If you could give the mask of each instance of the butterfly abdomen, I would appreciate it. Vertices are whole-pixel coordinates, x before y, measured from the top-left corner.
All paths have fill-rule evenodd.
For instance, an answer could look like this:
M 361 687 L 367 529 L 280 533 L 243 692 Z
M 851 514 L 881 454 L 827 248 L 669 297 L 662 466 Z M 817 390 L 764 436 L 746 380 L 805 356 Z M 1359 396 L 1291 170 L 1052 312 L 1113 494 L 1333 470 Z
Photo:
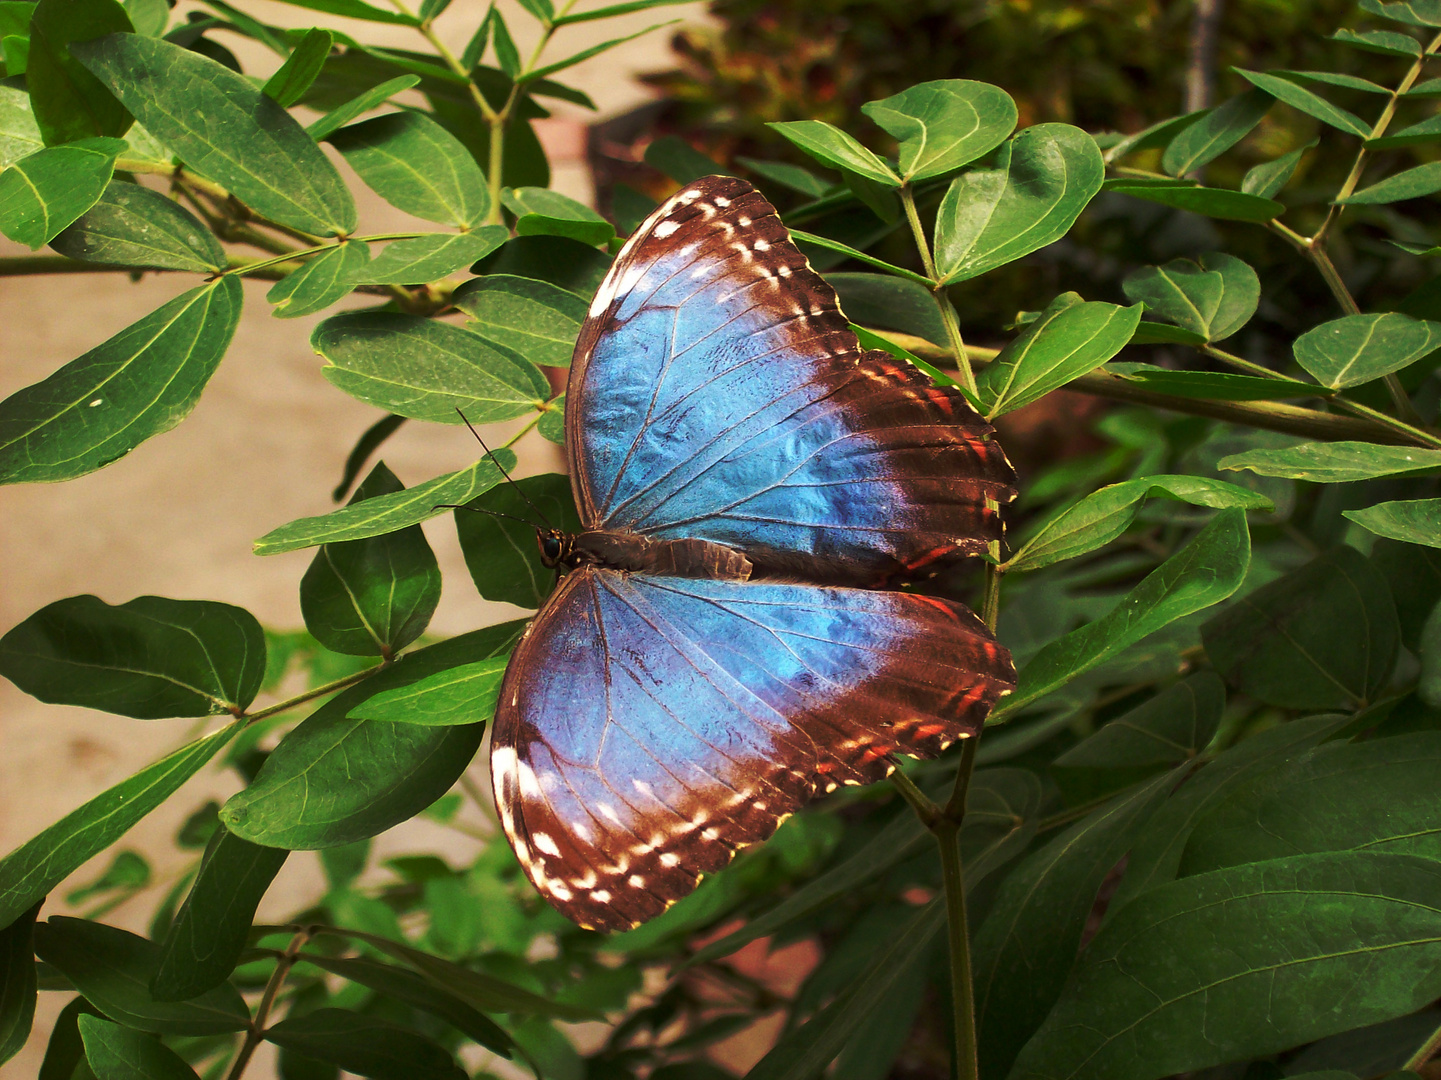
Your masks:
M 610 569 L 696 579 L 746 581 L 751 577 L 752 565 L 744 554 L 724 545 L 705 540 L 691 538 L 655 540 L 629 531 L 589 530 L 574 537 L 574 549 L 583 560 Z

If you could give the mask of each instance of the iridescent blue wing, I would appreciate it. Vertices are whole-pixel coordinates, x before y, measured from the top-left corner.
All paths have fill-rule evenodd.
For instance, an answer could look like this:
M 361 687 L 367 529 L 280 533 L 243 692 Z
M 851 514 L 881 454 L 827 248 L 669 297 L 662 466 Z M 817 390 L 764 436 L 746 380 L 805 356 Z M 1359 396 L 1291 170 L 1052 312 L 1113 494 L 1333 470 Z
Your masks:
M 884 353 L 862 351 L 829 286 L 811 269 L 768 202 L 745 181 L 713 176 L 688 186 L 656 211 L 626 244 L 597 293 L 579 338 L 569 379 L 566 439 L 578 504 L 587 527 L 634 531 L 656 538 L 700 537 L 744 550 L 763 570 L 800 572 L 813 579 L 876 584 L 909 576 L 955 557 L 980 553 L 1003 532 L 996 505 L 1014 498 L 1014 474 L 986 424 L 955 389 L 932 386 L 926 375 Z
M 848 588 L 664 578 L 585 567 L 566 576 L 517 647 L 503 684 L 493 732 L 492 771 L 501 822 L 530 879 L 555 907 L 582 926 L 613 931 L 646 921 L 695 888 L 700 874 L 723 867 L 737 848 L 767 838 L 782 820 L 817 794 L 844 784 L 870 783 L 890 773 L 892 752 L 932 758 L 954 741 L 975 734 L 994 701 L 1015 683 L 1011 661 L 972 613 L 957 604 L 913 594 Z

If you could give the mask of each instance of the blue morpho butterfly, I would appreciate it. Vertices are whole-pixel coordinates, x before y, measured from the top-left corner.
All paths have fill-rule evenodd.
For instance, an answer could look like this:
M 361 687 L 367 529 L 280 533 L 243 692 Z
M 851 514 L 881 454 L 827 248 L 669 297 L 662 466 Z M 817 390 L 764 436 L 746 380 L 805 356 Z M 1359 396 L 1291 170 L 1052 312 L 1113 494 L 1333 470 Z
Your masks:
M 1012 661 L 977 617 L 959 603 L 896 589 L 1003 536 L 996 505 L 1014 498 L 1014 473 L 987 425 L 960 395 L 883 352 L 862 351 L 829 286 L 811 269 L 768 202 L 743 180 L 714 176 L 685 187 L 645 221 L 621 250 L 589 309 L 569 372 L 565 440 L 582 533 L 538 530 L 544 561 L 565 574 L 521 639 L 506 670 L 494 723 L 491 765 L 500 820 L 528 877 L 553 906 L 584 928 L 625 930 L 657 915 L 819 793 L 883 778 L 893 770 L 892 752 L 929 758 L 978 731 L 994 702 L 1015 685 Z

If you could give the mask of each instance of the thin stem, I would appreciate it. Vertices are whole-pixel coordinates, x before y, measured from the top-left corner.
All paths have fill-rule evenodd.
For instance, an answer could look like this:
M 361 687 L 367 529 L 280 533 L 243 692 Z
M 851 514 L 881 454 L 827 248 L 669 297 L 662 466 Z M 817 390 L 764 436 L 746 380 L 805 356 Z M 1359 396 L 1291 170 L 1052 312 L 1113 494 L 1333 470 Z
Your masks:
M 224 272 L 225 275 L 242 276 L 281 263 L 292 260 L 300 260 L 332 250 L 346 241 L 341 240 L 331 243 L 325 243 L 302 249 L 295 249 L 270 259 L 236 265 Z M 380 242 L 394 240 L 413 239 L 427 234 L 415 232 L 398 232 L 392 233 L 350 237 L 349 239 L 359 242 Z
M 1398 101 L 1412 86 L 1420 75 L 1427 60 L 1441 48 L 1441 33 L 1438 33 L 1417 58 L 1398 86 L 1390 96 L 1366 141 L 1382 137 L 1394 116 Z M 1353 194 L 1364 170 L 1369 151 L 1363 141 L 1350 171 L 1317 232 L 1310 238 L 1309 245 L 1313 250 L 1324 245 L 1326 235 L 1343 210 L 1342 202 Z
M 962 747 L 961 756 L 953 789 L 943 811 L 944 817 L 959 827 L 963 822 L 965 814 L 969 788 L 973 772 L 979 739 L 979 734 L 965 739 Z
M 965 346 L 961 336 L 956 312 L 939 280 L 939 275 L 915 202 L 914 193 L 909 185 L 903 185 L 898 191 L 926 276 L 930 279 L 932 292 L 938 306 L 953 358 L 957 358 L 963 384 L 973 397 L 977 392 L 977 385 L 967 357 Z
M 890 774 L 890 780 L 910 806 L 924 825 L 933 831 L 942 814 L 941 809 L 915 785 L 904 772 L 897 768 Z
M 1402 1069 L 1417 1072 L 1441 1051 L 1441 1027 L 1438 1027 L 1404 1065 Z
M 979 1076 L 973 983 L 963 865 L 959 844 L 960 826 L 943 819 L 935 831 L 940 850 L 948 927 L 949 959 L 952 978 L 955 1072 L 959 1080 L 975 1080 Z
M 389 666 L 392 661 L 385 662 L 311 689 L 293 697 L 252 713 L 242 715 L 250 724 L 288 710 L 310 701 L 330 694 L 358 683 Z
M 1199 347 L 1201 352 L 1248 374 L 1269 379 L 1285 379 L 1283 375 L 1261 365 L 1249 361 L 1211 345 L 1207 344 Z M 1316 393 L 1329 396 L 1329 391 L 1322 387 L 1317 386 Z
M 297 932 L 284 953 L 278 960 L 275 969 L 267 983 L 255 1015 L 246 1034 L 245 1039 L 227 1076 L 227 1080 L 240 1080 L 255 1050 L 263 1038 L 266 1024 L 278 993 L 303 947 L 313 935 L 313 929 L 305 926 Z
M 1359 416 L 1364 417 L 1406 438 L 1408 442 L 1433 448 L 1441 447 L 1441 437 L 1404 422 L 1363 404 L 1339 396 L 1333 399 L 1336 405 Z
M 548 410 L 538 410 L 535 417 L 528 422 L 525 426 L 510 439 L 503 444 L 501 448 L 508 448 L 512 446 L 517 442 L 525 435 L 535 428 Z

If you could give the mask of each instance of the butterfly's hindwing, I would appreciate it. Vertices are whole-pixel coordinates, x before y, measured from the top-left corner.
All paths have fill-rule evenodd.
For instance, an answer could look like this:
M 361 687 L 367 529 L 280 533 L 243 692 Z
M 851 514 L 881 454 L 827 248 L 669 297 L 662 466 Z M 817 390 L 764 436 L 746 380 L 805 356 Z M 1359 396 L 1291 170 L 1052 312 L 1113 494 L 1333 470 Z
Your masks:
M 535 886 L 561 911 L 586 927 L 620 930 L 652 917 L 694 889 L 700 875 L 723 867 L 737 848 L 767 838 L 787 815 L 838 783 L 868 783 L 890 773 L 892 752 L 932 758 L 955 740 L 977 732 L 991 704 L 1014 683 L 1010 660 L 970 612 L 946 601 L 911 594 L 840 588 L 663 578 L 586 567 L 568 575 L 512 658 L 496 719 L 493 767 L 502 822 Z

